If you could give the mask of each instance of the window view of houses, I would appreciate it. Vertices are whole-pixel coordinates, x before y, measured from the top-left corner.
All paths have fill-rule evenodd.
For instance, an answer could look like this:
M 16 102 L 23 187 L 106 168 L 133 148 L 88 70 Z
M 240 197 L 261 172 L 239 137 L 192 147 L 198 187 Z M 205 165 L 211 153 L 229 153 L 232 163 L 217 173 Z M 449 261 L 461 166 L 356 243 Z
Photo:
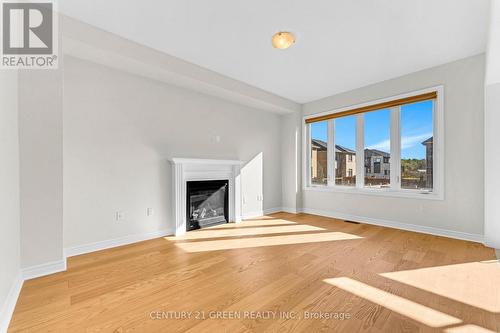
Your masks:
M 336 185 L 351 186 L 356 186 L 356 152 L 353 150 L 336 144 L 335 149 L 335 181 Z
M 349 116 L 338 118 L 334 120 L 334 131 L 335 153 L 335 185 L 344 186 L 356 186 L 356 154 L 355 150 L 356 144 L 356 115 Z
M 311 135 L 311 159 L 310 161 L 311 183 L 317 185 L 327 185 L 328 181 L 328 169 L 327 152 L 327 148 L 328 126 L 326 121 L 320 121 L 322 122 L 317 122 L 310 125 Z
M 426 190 L 433 190 L 433 101 L 425 101 L 417 103 L 402 105 L 400 111 L 400 174 L 399 181 L 402 189 Z M 364 155 L 363 168 L 364 173 L 363 186 L 367 188 L 391 188 L 391 109 L 384 109 L 363 113 L 363 125 Z M 334 139 L 335 145 L 334 178 L 329 181 L 339 186 L 355 186 L 357 165 L 360 162 L 356 160 L 356 116 L 348 116 L 334 119 L 333 128 Z M 328 162 L 327 155 L 328 125 L 327 121 L 311 123 L 311 155 L 310 168 L 312 184 L 321 185 L 331 185 L 328 181 Z
M 421 143 L 425 146 L 426 154 L 425 152 L 426 158 L 422 159 L 413 158 L 409 159 L 401 159 L 401 187 L 408 189 L 433 189 L 433 136 Z
M 386 188 L 390 187 L 391 169 L 390 153 L 391 147 L 390 141 L 391 125 L 391 109 L 383 109 L 370 112 L 363 115 L 364 119 L 364 141 L 365 145 L 364 156 L 364 169 L 365 175 L 364 182 L 364 186 L 368 188 Z
M 316 139 L 312 139 L 311 142 L 311 183 L 319 185 L 327 185 L 327 143 L 324 141 Z
M 401 188 L 406 189 L 432 190 L 433 186 L 433 107 L 433 101 L 424 101 L 424 102 L 402 105 L 400 113 L 401 153 Z
M 413 189 L 432 189 L 433 159 L 433 139 L 432 137 L 421 143 L 425 146 L 426 154 L 426 158 L 422 159 L 413 158 L 407 159 L 401 159 L 401 184 L 402 188 Z M 364 152 L 365 187 L 381 188 L 390 187 L 390 153 L 374 149 L 365 149 Z M 356 184 L 356 151 L 339 145 L 335 145 L 335 181 L 337 185 L 343 185 L 348 186 Z M 327 185 L 327 142 L 316 139 L 312 139 L 311 162 L 311 179 L 313 184 L 323 185 Z
M 364 153 L 365 157 L 364 165 L 365 173 L 365 187 L 390 187 L 390 154 L 386 152 L 374 149 L 365 149 Z

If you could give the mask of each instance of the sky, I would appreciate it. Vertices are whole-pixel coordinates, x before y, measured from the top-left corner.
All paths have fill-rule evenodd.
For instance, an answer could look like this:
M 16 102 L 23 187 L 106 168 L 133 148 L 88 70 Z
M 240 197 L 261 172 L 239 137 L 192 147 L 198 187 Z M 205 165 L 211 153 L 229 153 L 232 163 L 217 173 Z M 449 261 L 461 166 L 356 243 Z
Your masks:
M 425 101 L 401 106 L 401 157 L 404 159 L 412 158 L 421 159 L 425 159 L 425 147 L 421 143 L 432 136 L 433 128 L 433 101 Z M 364 113 L 365 148 L 383 150 L 381 151 L 390 152 L 390 110 L 387 109 Z M 335 120 L 335 140 L 336 144 L 355 150 L 355 130 L 356 116 L 342 117 Z M 312 138 L 327 141 L 327 121 L 311 124 L 311 131 Z

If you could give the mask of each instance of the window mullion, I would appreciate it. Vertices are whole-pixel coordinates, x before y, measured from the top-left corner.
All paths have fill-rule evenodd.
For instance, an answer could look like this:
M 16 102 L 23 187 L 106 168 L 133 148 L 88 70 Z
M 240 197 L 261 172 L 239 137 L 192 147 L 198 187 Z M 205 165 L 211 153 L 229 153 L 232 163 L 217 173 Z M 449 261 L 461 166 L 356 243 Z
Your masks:
M 437 105 L 439 102 L 437 99 L 433 104 L 433 162 L 432 181 L 433 187 L 431 191 L 438 192 L 438 193 L 443 190 L 442 185 L 443 187 L 442 179 L 438 179 L 437 176 L 441 177 L 443 175 L 441 171 L 442 164 L 441 159 L 445 158 L 440 150 L 441 146 L 440 142 L 442 133 L 439 129 L 441 125 L 442 119 L 438 113 Z
M 312 161 L 311 156 L 312 152 L 311 137 L 312 139 L 311 130 L 311 124 L 306 124 L 305 128 L 304 126 L 305 132 L 305 138 L 306 138 L 304 147 L 305 149 L 306 154 L 305 159 L 306 160 L 305 164 L 304 173 L 306 180 L 306 185 L 311 187 L 312 183 L 312 173 L 311 175 Z
M 391 129 L 390 148 L 391 152 L 390 163 L 390 174 L 391 188 L 397 190 L 401 190 L 401 173 L 400 152 L 401 146 L 400 123 L 400 107 L 399 106 L 391 108 Z
M 327 125 L 327 178 L 328 186 L 335 186 L 335 153 L 334 130 L 334 119 L 329 119 Z
M 356 188 L 364 188 L 364 115 L 359 113 L 356 117 Z

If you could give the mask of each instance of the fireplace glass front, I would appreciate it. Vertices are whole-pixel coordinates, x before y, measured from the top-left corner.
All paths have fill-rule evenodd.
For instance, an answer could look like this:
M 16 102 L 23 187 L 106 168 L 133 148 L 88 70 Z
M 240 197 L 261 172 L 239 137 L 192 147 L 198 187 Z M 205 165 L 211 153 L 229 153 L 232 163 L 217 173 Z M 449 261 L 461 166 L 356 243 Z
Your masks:
M 228 222 L 228 180 L 212 180 L 208 181 L 187 181 L 187 216 L 186 230 L 188 231 L 216 225 Z

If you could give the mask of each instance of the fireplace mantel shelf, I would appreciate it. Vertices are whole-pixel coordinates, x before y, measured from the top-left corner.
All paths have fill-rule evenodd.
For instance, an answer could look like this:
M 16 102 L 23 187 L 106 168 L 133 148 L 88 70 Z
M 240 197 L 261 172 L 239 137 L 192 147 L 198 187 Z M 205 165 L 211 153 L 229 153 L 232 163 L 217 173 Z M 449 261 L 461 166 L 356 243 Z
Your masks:
M 169 160 L 174 164 L 199 164 L 220 165 L 242 165 L 244 161 L 234 160 L 227 160 L 211 159 L 207 159 L 185 158 L 173 158 Z

